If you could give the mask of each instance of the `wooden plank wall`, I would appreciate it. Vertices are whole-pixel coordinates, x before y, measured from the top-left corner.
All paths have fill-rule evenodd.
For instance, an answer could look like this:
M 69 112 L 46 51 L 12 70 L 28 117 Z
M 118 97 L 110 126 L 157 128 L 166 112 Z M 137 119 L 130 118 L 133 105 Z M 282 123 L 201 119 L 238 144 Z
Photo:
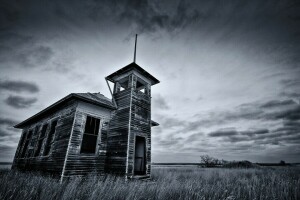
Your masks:
M 113 94 L 118 107 L 118 108 L 112 115 L 109 128 L 107 143 L 107 154 L 106 171 L 110 173 L 125 174 L 130 178 L 134 176 L 135 138 L 139 136 L 145 137 L 146 143 L 146 175 L 150 176 L 151 172 L 151 104 L 150 85 L 147 85 L 146 90 L 148 94 L 137 91 L 136 86 L 137 77 L 132 74 L 129 78 L 128 88 L 122 91 L 118 91 Z
M 22 158 L 21 153 L 24 147 L 24 142 L 19 144 L 17 150 L 14 160 L 13 164 L 12 169 L 29 170 L 48 172 L 54 175 L 61 175 L 62 170 L 68 145 L 70 135 L 77 105 L 77 101 L 69 101 L 58 110 L 34 123 L 29 125 L 23 129 L 22 137 L 26 138 L 26 134 L 28 134 L 29 130 L 34 130 L 39 127 L 37 134 L 32 133 L 36 136 L 31 138 L 31 141 L 35 137 L 38 139 L 40 136 L 41 130 L 43 125 L 47 123 L 49 124 L 46 132 L 46 136 L 43 141 L 40 153 L 36 156 L 34 156 L 35 152 L 30 157 L 26 157 Z M 52 144 L 49 155 L 43 155 L 47 141 L 48 136 L 50 129 L 51 122 L 55 120 L 59 120 L 58 121 L 54 135 L 53 143 Z M 33 151 L 36 151 L 38 142 L 36 142 Z M 28 149 L 27 149 L 25 155 L 28 155 Z
M 54 141 L 49 156 L 42 156 L 45 148 L 46 139 L 45 139 L 42 146 L 40 155 L 36 157 L 24 158 L 20 158 L 20 154 L 24 146 L 24 142 L 19 144 L 13 164 L 13 168 L 28 170 L 35 170 L 51 172 L 53 174 L 65 177 L 76 175 L 85 175 L 92 172 L 99 173 L 107 172 L 122 175 L 126 174 L 129 177 L 134 176 L 135 139 L 138 135 L 146 138 L 146 175 L 151 176 L 151 99 L 150 94 L 145 94 L 135 89 L 135 87 L 131 87 L 127 89 L 116 93 L 115 92 L 114 97 L 119 108 L 113 112 L 107 111 L 101 114 L 101 107 L 95 108 L 90 106 L 80 107 L 80 102 L 73 101 L 58 111 L 25 128 L 22 135 L 26 140 L 26 134 L 30 130 L 34 130 L 35 127 L 39 126 L 37 137 L 39 137 L 43 125 L 52 121 L 58 118 L 58 122 L 54 137 Z M 80 151 L 85 123 L 87 115 L 89 115 L 100 118 L 100 130 L 95 154 L 80 154 Z M 46 133 L 46 138 L 51 128 L 49 124 Z M 96 112 L 98 110 L 100 114 Z
M 110 118 L 110 110 L 108 111 L 107 109 L 99 107 L 94 107 L 87 105 L 77 108 L 76 115 L 74 123 L 73 131 L 64 168 L 63 177 L 69 177 L 75 175 L 85 175 L 91 173 L 95 173 L 99 174 L 104 173 L 104 169 L 106 154 L 106 150 L 108 125 Z M 97 146 L 95 154 L 84 154 L 80 152 L 82 141 L 86 120 L 88 115 L 93 117 L 100 118 L 99 136 L 97 140 Z
M 145 138 L 146 140 L 146 175 L 149 176 L 151 175 L 151 119 L 151 97 L 139 91 L 135 90 L 132 93 L 132 105 L 130 133 L 129 147 L 128 164 L 128 176 L 131 176 L 130 177 L 134 175 L 134 171 L 135 143 L 136 136 L 140 136 Z
M 105 169 L 108 173 L 120 174 L 121 175 L 126 173 L 127 150 L 128 144 L 128 136 L 130 104 L 131 94 L 131 90 L 127 89 L 114 94 L 114 97 L 118 107 L 118 109 L 112 113 L 112 115 L 109 126 L 109 131 L 107 137 L 107 157 Z

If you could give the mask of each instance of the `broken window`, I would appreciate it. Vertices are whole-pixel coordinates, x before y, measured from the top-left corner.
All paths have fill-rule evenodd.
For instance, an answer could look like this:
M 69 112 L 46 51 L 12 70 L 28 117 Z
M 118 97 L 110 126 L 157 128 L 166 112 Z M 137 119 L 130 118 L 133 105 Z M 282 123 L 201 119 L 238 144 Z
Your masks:
M 43 154 L 44 156 L 49 155 L 51 148 L 51 147 L 53 143 L 55 131 L 57 124 L 58 121 L 56 120 L 52 122 L 51 125 L 50 130 L 48 134 L 47 140 L 45 146 L 44 154 Z
M 27 134 L 24 146 L 23 147 L 21 155 L 21 158 L 24 158 L 26 154 L 29 143 L 31 139 L 32 134 L 32 130 L 30 130 Z
M 99 133 L 100 119 L 89 116 L 87 116 L 84 133 L 83 132 L 83 136 L 81 148 L 81 153 L 95 153 L 97 143 L 98 133 Z
M 35 155 L 35 157 L 40 155 L 41 148 L 44 140 L 46 131 L 48 127 L 48 124 L 44 124 L 42 128 L 41 133 L 39 137 L 37 147 L 35 153 L 34 157 Z

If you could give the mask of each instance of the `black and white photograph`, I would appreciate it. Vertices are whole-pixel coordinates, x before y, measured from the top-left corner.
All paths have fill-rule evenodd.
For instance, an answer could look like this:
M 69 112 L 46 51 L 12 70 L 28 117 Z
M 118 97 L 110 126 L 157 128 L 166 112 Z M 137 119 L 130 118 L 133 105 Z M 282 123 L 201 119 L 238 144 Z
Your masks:
M 300 200 L 300 1 L 294 0 L 87 0 L 0 0 L 0 199 L 9 200 L 170 200 Z

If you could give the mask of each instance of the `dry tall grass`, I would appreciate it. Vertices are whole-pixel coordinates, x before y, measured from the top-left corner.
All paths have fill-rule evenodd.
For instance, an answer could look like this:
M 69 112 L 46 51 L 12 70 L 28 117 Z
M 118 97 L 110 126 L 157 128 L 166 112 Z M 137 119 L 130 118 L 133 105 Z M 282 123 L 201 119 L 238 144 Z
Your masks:
M 58 180 L 47 177 L 39 176 L 28 173 L 23 173 L 6 170 L 0 172 L 0 180 L 1 184 L 0 191 L 0 199 L 40 199 L 44 200 L 51 199 L 85 199 L 153 199 L 225 199 L 229 200 L 238 199 L 268 199 L 272 200 L 277 199 L 300 199 L 300 168 L 280 168 L 274 169 L 270 168 L 256 169 L 225 169 L 219 168 L 215 169 L 195 168 L 157 168 L 153 169 L 152 181 L 142 181 L 138 180 L 125 182 L 123 178 L 116 178 L 108 175 L 105 179 L 91 176 L 86 179 L 82 179 L 78 178 L 71 181 L 59 184 Z

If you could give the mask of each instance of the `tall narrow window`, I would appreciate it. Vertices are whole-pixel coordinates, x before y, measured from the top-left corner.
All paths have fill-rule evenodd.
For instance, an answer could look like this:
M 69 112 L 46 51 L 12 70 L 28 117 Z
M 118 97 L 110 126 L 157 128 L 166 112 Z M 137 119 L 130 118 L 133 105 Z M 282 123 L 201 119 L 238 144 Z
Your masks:
M 40 126 L 36 126 L 35 129 L 35 130 L 30 141 L 28 149 L 27 157 L 32 157 L 34 156 L 34 152 L 38 137 L 39 133 L 39 130 Z
M 97 141 L 99 130 L 100 123 L 100 119 L 89 116 L 87 116 L 84 133 L 83 134 L 82 144 L 81 149 L 81 153 L 95 153 Z
M 21 158 L 24 158 L 26 154 L 28 147 L 30 141 L 32 136 L 32 130 L 30 130 L 27 134 L 27 135 L 24 146 L 23 147 L 22 151 Z
M 45 147 L 44 154 L 45 155 L 49 155 L 53 142 L 55 131 L 57 124 L 57 120 L 56 120 L 52 122 L 51 125 L 50 131 L 49 131 Z
M 41 131 L 38 141 L 37 147 L 35 151 L 35 155 L 34 155 L 35 157 L 40 155 L 41 148 L 44 140 L 46 131 L 48 126 L 48 124 L 44 124 Z
M 16 157 L 19 158 L 21 158 L 22 151 L 22 147 L 24 146 L 25 139 L 27 134 L 28 133 L 24 132 L 21 137 L 19 144 L 19 146 L 18 153 Z

